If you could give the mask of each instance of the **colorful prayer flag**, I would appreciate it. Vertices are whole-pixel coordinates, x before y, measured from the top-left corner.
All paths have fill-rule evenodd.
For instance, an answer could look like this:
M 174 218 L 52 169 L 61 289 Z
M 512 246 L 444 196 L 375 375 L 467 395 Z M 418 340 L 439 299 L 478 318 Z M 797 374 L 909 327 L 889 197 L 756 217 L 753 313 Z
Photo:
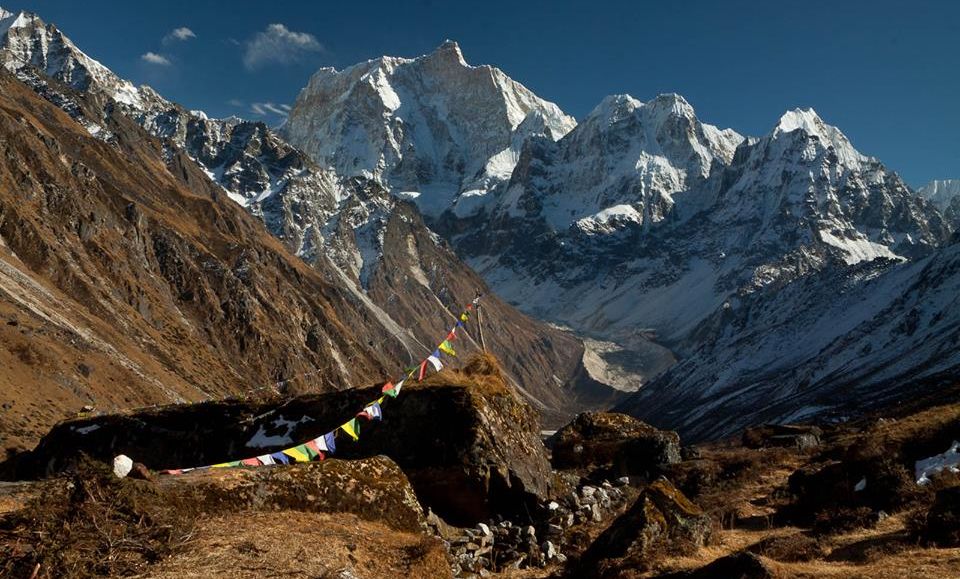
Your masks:
M 418 381 L 422 381 L 424 379 L 426 372 L 426 368 L 427 360 L 424 360 L 420 365 L 419 370 Z
M 340 426 L 341 429 L 345 432 L 355 441 L 359 439 L 359 423 L 355 417 Z
M 469 317 L 469 313 L 465 312 L 461 314 L 460 319 L 461 322 L 465 322 L 468 321 Z
M 378 402 L 374 402 L 369 405 L 362 410 L 361 414 L 369 420 L 382 420 L 382 410 Z
M 439 345 L 438 349 L 443 352 L 451 356 L 456 357 L 456 353 L 449 341 L 445 340 Z
M 303 444 L 309 453 L 309 458 L 312 460 L 316 459 L 322 461 L 324 458 L 323 452 L 322 452 L 317 443 L 317 439 L 313 439 Z
M 286 449 L 281 452 L 294 459 L 295 462 L 309 462 L 310 458 L 307 449 L 302 445 L 298 445 L 298 446 Z
M 404 380 L 400 380 L 394 387 L 393 391 L 387 393 L 395 398 L 400 392 L 405 381 L 405 378 Z
M 287 455 L 282 452 L 278 452 L 272 453 L 270 455 L 276 463 L 280 463 L 285 465 L 290 464 L 290 459 Z
M 439 350 L 435 350 L 427 359 L 438 373 L 441 370 L 443 366 L 439 358 Z
M 240 461 L 242 465 L 249 466 L 260 466 L 260 463 L 256 457 L 252 458 L 244 459 Z
M 323 439 L 325 443 L 325 448 L 330 454 L 334 454 L 336 451 L 335 435 L 334 432 L 330 432 L 324 435 Z
M 265 465 L 274 465 L 275 462 L 271 455 L 267 454 L 256 457 L 260 464 Z
M 386 393 L 387 393 L 394 388 L 394 386 L 391 381 L 390 383 L 389 380 L 382 388 L 381 392 Z

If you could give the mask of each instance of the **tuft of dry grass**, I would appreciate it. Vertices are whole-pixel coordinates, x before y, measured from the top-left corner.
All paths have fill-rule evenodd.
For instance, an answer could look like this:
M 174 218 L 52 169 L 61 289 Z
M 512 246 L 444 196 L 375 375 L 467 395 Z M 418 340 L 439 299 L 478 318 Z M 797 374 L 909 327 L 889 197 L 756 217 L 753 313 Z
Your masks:
M 479 353 L 471 356 L 463 368 L 459 369 L 446 369 L 436 374 L 428 376 L 425 380 L 417 385 L 424 386 L 451 386 L 467 388 L 474 392 L 488 396 L 497 396 L 510 395 L 513 391 L 507 384 L 501 364 L 493 355 L 486 353 Z
M 47 578 L 70 578 L 129 575 L 141 572 L 148 566 L 174 553 L 192 540 L 196 514 L 163 500 L 147 482 L 117 479 L 106 465 L 86 459 L 73 474 L 56 482 L 49 492 L 30 500 L 23 509 L 6 515 L 0 522 L 0 576 Z

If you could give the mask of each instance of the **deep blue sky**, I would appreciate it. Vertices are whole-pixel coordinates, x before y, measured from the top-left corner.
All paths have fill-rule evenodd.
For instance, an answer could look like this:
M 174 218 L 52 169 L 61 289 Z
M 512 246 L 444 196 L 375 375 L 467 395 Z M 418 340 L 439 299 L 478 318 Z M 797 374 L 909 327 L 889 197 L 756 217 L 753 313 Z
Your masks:
M 381 55 L 414 56 L 429 52 L 448 37 L 457 40 L 470 64 L 493 64 L 574 116 L 581 117 L 607 94 L 628 93 L 644 101 L 662 92 L 679 92 L 691 102 L 702 120 L 752 135 L 767 133 L 785 109 L 813 106 L 827 122 L 839 126 L 861 152 L 878 157 L 916 186 L 934 178 L 960 178 L 960 2 L 949 0 L 776 1 L 766 0 L 575 2 L 453 2 L 437 0 L 377 2 L 349 1 L 214 2 L 170 0 L 143 2 L 92 0 L 0 0 L 4 9 L 30 9 L 64 30 L 82 49 L 128 79 L 151 85 L 168 98 L 218 117 L 233 114 L 255 118 L 251 103 L 291 104 L 313 70 L 322 65 L 340 67 Z M 294 62 L 245 66 L 243 59 L 249 40 L 275 22 L 291 31 L 311 34 L 323 50 L 301 35 L 307 49 Z M 186 26 L 197 37 L 165 44 L 162 39 L 175 28 Z M 140 56 L 150 51 L 169 59 L 170 65 L 146 63 Z M 274 124 L 280 118 L 270 113 L 263 118 Z

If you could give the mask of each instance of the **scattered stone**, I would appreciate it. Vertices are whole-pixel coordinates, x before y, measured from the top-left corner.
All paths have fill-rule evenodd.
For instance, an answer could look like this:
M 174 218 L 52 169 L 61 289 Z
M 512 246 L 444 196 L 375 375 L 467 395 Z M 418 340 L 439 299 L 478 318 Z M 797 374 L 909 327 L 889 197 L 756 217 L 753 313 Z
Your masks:
M 116 456 L 113 460 L 113 473 L 119 478 L 124 478 L 129 474 L 133 467 L 133 460 L 127 456 L 122 454 Z
M 132 468 L 128 475 L 131 478 L 150 481 L 154 480 L 154 475 L 144 464 L 138 462 L 134 463 Z
M 556 557 L 558 553 L 555 546 L 550 540 L 544 542 L 541 548 L 544 555 L 548 561 L 552 561 Z
M 477 527 L 481 532 L 483 535 L 488 536 L 492 536 L 493 534 L 489 526 L 484 523 L 479 523 Z
M 799 425 L 764 425 L 756 427 L 749 428 L 743 433 L 742 442 L 745 447 L 756 449 L 770 447 L 794 447 L 798 450 L 804 450 L 818 446 L 823 433 L 821 429 L 815 426 Z

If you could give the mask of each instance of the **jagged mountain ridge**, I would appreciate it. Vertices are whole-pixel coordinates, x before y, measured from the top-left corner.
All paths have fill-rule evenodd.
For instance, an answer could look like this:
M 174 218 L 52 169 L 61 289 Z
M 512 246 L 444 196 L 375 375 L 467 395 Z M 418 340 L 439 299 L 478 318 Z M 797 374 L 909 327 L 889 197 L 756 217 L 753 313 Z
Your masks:
M 653 327 L 667 343 L 680 344 L 729 296 L 771 283 L 783 283 L 831 263 L 851 263 L 880 256 L 923 256 L 948 237 L 949 229 L 934 209 L 914 195 L 898 176 L 856 151 L 839 131 L 825 124 L 811 111 L 789 111 L 769 134 L 759 139 L 717 138 L 719 131 L 698 121 L 689 105 L 676 95 L 666 95 L 640 108 L 627 98 L 609 101 L 559 142 L 530 141 L 509 185 L 499 193 L 497 201 L 471 221 L 488 225 L 444 231 L 478 271 L 501 288 L 502 295 L 545 317 L 561 313 L 557 320 L 583 332 L 623 338 L 637 328 Z M 590 188 L 599 181 L 611 186 Z M 676 149 L 665 151 L 662 140 Z
M 67 414 L 88 403 L 104 410 L 118 410 L 146 404 L 201 400 L 240 394 L 254 388 L 271 388 L 279 379 L 294 378 L 286 387 L 294 391 L 342 389 L 353 383 L 369 383 L 392 371 L 405 352 L 402 342 L 386 333 L 382 321 L 363 309 L 348 288 L 325 281 L 331 270 L 313 269 L 294 257 L 252 217 L 223 195 L 182 152 L 166 159 L 162 145 L 120 113 L 100 118 L 113 136 L 109 144 L 94 137 L 3 69 L 0 73 L 0 132 L 5 163 L 0 164 L 0 309 L 4 317 L 1 356 L 7 369 L 0 378 L 4 409 L 0 419 L 2 437 L 10 447 L 29 444 Z
M 960 229 L 960 180 L 956 179 L 949 179 L 945 180 L 934 180 L 918 190 L 919 194 L 927 199 L 942 211 L 946 219 L 951 222 L 954 230 Z
M 827 417 L 842 419 L 916 395 L 926 395 L 939 384 L 948 385 L 960 367 L 960 238 L 929 257 L 910 262 L 880 259 L 843 269 L 829 269 L 806 277 L 776 291 L 768 289 L 730 301 L 728 308 L 714 315 L 725 320 L 712 322 L 713 334 L 704 337 L 702 347 L 621 405 L 619 409 L 656 424 L 669 424 L 680 429 L 687 440 L 705 440 L 733 434 L 750 425 L 766 422 L 792 422 Z
M 843 278 L 853 270 L 883 263 L 925 259 L 950 237 L 951 223 L 878 160 L 859 153 L 841 131 L 823 121 L 812 109 L 788 110 L 766 135 L 753 139 L 703 123 L 682 96 L 662 95 L 645 104 L 625 94 L 607 98 L 566 134 L 525 133 L 511 147 L 514 154 L 503 177 L 474 192 L 464 181 L 447 180 L 443 195 L 395 182 L 381 154 L 365 173 L 401 196 L 408 187 L 429 203 L 428 220 L 503 296 L 528 312 L 613 344 L 617 360 L 649 354 L 651 334 L 683 355 L 697 356 L 702 345 L 732 329 L 730 316 L 738 303 L 766 299 L 796 283 Z M 329 140 L 321 153 L 327 163 L 343 162 L 336 148 L 357 141 L 378 147 L 378 135 L 390 135 L 390 114 L 384 114 L 384 85 L 390 85 L 395 60 L 385 58 L 339 72 L 322 69 L 300 95 L 297 112 L 283 128 L 300 145 L 322 133 Z M 426 94 L 399 95 L 391 108 L 405 107 L 407 118 L 424 114 Z M 365 99 L 348 100 L 360 84 L 375 103 L 374 114 L 364 118 Z M 653 366 L 648 355 L 634 367 L 633 380 L 647 380 Z M 448 67 L 455 71 L 465 65 L 461 54 L 446 45 Z M 364 139 L 351 132 L 354 122 L 364 127 Z M 786 363 L 768 350 L 773 368 Z M 801 294 L 793 294 L 798 303 L 783 308 L 804 308 Z M 653 398 L 642 398 L 650 412 L 656 412 Z M 404 64 L 442 58 L 431 55 Z M 333 134 L 328 126 L 343 128 L 343 134 Z
M 339 175 L 372 177 L 393 192 L 413 199 L 424 214 L 439 215 L 460 192 L 478 197 L 510 176 L 522 141 L 529 135 L 544 135 L 552 139 L 560 138 L 575 125 L 575 121 L 493 66 L 468 66 L 457 44 L 448 40 L 433 53 L 414 59 L 383 57 L 340 70 L 321 68 L 302 91 L 282 128 L 283 135 L 322 165 L 335 168 Z
M 263 124 L 233 118 L 211 119 L 166 100 L 147 86 L 135 88 L 83 53 L 55 27 L 32 15 L 11 16 L 13 35 L 0 36 L 4 64 L 41 95 L 65 109 L 93 135 L 109 143 L 113 136 L 103 128 L 101 118 L 116 111 L 130 118 L 163 142 L 168 161 L 183 151 L 235 201 L 260 218 L 289 249 L 323 271 L 328 282 L 343 284 L 371 314 L 384 321 L 387 332 L 403 342 L 408 363 L 424 353 L 423 343 L 436 339 L 448 323 L 442 311 L 455 311 L 480 291 L 489 295 L 486 285 L 463 265 L 441 239 L 429 232 L 421 220 L 399 211 L 409 225 L 410 234 L 420 240 L 433 240 L 430 249 L 423 245 L 413 254 L 424 261 L 403 271 L 401 284 L 395 272 L 377 275 L 397 254 L 402 261 L 410 255 L 408 244 L 384 245 L 383 240 L 399 201 L 365 178 L 342 179 L 334 171 L 322 168 Z M 609 399 L 602 387 L 581 376 L 582 345 L 572 335 L 540 325 L 491 295 L 485 302 L 489 320 L 501 330 L 486 337 L 491 347 L 504 357 L 510 377 L 536 403 L 549 422 L 561 421 L 582 404 L 598 404 L 591 396 Z M 369 282 L 373 278 L 394 280 L 391 292 L 376 291 Z M 396 307 L 414 300 L 423 300 L 427 307 Z M 81 91 L 74 97 L 60 82 Z

